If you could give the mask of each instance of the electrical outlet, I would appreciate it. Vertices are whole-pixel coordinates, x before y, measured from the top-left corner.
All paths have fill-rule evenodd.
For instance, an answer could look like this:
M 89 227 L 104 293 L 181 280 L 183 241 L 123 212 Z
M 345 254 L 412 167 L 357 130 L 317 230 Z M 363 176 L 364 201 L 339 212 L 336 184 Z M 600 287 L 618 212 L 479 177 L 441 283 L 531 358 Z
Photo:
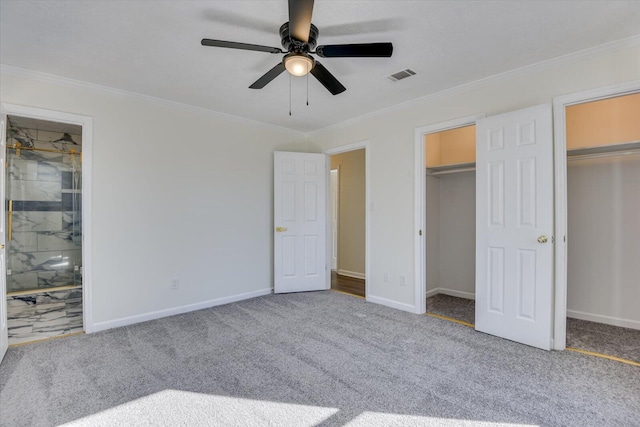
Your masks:
M 388 272 L 384 272 L 383 277 L 384 282 L 387 283 L 389 282 L 389 274 Z
M 179 279 L 178 278 L 174 278 L 172 279 L 171 280 L 171 289 L 175 290 L 178 289 L 179 289 L 180 285 Z
M 399 277 L 399 282 L 400 286 L 406 286 L 406 276 L 401 274 Z

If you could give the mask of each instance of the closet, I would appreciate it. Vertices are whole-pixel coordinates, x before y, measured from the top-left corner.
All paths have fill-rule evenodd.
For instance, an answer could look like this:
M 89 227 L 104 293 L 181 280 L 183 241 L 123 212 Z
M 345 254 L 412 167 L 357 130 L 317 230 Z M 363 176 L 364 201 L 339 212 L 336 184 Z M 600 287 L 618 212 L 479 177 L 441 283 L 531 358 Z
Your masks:
M 427 297 L 442 294 L 471 300 L 475 299 L 475 204 L 476 184 L 475 179 L 476 125 L 467 126 L 429 134 L 424 137 L 426 173 L 426 273 Z M 466 313 L 466 321 L 473 323 L 473 313 Z
M 567 173 L 567 258 L 567 317 L 640 330 L 640 263 L 638 257 L 640 248 L 640 92 L 566 107 Z M 567 345 L 571 346 L 572 337 L 569 332 Z M 568 331 L 573 326 L 569 320 Z

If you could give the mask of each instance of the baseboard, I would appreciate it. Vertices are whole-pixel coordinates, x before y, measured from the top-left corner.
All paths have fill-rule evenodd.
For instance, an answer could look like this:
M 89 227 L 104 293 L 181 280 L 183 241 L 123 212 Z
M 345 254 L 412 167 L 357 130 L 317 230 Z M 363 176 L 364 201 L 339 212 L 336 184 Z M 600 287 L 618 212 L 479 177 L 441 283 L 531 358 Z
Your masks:
M 114 328 L 162 318 L 221 305 L 271 294 L 273 290 L 269 288 L 256 291 L 215 299 L 187 305 L 142 314 L 93 324 L 92 332 L 96 332 Z
M 475 300 L 475 293 L 473 293 L 445 288 L 435 288 L 427 292 L 427 298 L 438 294 L 442 294 L 466 299 Z
M 416 309 L 414 305 L 403 303 L 379 297 L 374 296 L 369 294 L 366 299 L 367 301 L 385 306 L 396 309 L 412 313 L 416 313 Z
M 631 320 L 589 313 L 573 310 L 567 310 L 567 317 L 572 318 L 606 324 L 622 327 L 640 330 L 640 321 Z
M 353 278 L 365 280 L 365 275 L 364 273 L 354 272 L 346 270 L 338 269 L 336 274 Z

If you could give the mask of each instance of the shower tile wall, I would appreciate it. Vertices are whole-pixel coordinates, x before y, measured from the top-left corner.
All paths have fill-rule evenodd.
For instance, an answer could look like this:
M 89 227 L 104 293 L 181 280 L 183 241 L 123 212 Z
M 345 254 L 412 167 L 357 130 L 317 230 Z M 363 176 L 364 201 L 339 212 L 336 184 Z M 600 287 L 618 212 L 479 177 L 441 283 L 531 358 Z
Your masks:
M 7 149 L 8 170 L 7 177 L 7 209 L 9 200 L 13 200 L 12 238 L 7 245 L 7 292 L 18 292 L 7 297 L 7 307 L 9 334 L 9 343 L 13 344 L 42 339 L 83 330 L 82 311 L 82 280 L 81 189 L 81 160 L 79 155 L 75 155 L 76 183 L 71 172 L 72 157 L 68 154 L 23 150 L 17 156 L 16 149 Z M 79 154 L 81 150 L 81 136 L 29 129 L 10 127 L 7 141 L 10 146 L 19 142 L 22 146 L 70 151 L 72 147 Z M 47 288 L 77 285 L 72 289 L 48 291 Z

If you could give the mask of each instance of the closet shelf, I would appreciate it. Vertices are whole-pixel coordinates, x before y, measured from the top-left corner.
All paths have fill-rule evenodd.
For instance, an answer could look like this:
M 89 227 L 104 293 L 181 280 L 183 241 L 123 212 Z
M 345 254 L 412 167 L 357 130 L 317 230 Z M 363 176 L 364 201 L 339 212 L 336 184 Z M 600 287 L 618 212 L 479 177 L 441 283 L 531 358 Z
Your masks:
M 577 159 L 581 159 L 603 157 L 615 155 L 640 153 L 640 141 L 608 145 L 573 149 L 567 150 L 567 160 Z
M 474 162 L 466 163 L 450 164 L 437 166 L 427 167 L 427 174 L 435 176 L 440 175 L 452 173 L 464 172 L 469 171 L 474 171 L 476 167 L 475 161 Z

